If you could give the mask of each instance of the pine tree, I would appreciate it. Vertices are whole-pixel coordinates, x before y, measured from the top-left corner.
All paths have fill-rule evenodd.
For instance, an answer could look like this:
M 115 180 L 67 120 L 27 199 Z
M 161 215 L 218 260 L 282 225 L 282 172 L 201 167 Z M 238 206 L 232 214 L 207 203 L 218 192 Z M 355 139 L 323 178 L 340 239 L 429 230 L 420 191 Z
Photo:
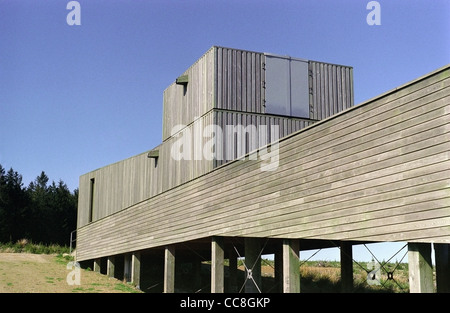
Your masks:
M 6 174 L 4 169 L 0 164 L 0 242 L 15 241 L 24 238 L 37 242 L 46 244 L 55 243 L 65 245 L 69 244 L 70 232 L 76 228 L 76 215 L 78 196 L 78 189 L 71 193 L 65 183 L 61 180 L 56 184 L 54 181 L 48 186 L 49 179 L 43 170 L 27 188 L 23 188 L 22 176 L 11 168 Z
M 17 172 L 10 168 L 5 177 L 5 183 L 3 187 L 3 206 L 4 204 L 0 234 L 2 241 L 15 241 L 22 238 L 21 237 L 26 231 L 25 226 L 29 217 L 27 210 L 29 199 L 24 189 L 23 190 L 22 176 Z

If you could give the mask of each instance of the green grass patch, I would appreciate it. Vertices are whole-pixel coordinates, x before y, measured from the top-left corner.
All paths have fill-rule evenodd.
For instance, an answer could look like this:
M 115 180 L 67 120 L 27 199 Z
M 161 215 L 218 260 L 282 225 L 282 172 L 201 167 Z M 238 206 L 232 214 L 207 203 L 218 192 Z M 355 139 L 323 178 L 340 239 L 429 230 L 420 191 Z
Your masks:
M 11 253 L 22 253 L 43 254 L 58 254 L 69 253 L 71 247 L 52 244 L 34 243 L 30 240 L 25 239 L 21 239 L 14 243 L 12 242 L 0 243 L 0 252 Z
M 74 260 L 75 259 L 71 256 L 63 256 L 62 254 L 58 254 L 55 258 L 56 263 L 64 265 L 66 265 L 70 262 Z
M 126 292 L 134 293 L 138 293 L 138 291 L 131 286 L 123 283 L 117 283 L 114 288 L 116 290 Z
M 85 289 L 82 287 L 79 287 L 72 289 L 72 292 L 84 291 Z

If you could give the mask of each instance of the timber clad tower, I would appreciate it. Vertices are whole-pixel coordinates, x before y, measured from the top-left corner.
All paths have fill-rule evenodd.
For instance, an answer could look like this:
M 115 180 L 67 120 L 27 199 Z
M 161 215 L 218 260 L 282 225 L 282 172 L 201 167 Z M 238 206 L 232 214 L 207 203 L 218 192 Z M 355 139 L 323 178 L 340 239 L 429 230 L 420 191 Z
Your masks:
M 362 104 L 353 106 L 353 71 L 351 67 L 270 54 L 217 47 L 212 47 L 164 91 L 162 143 L 151 150 L 80 176 L 77 234 L 77 261 L 94 263 L 94 269 L 114 277 L 127 279 L 149 292 L 201 291 L 206 292 L 266 291 L 300 292 L 299 251 L 304 250 L 340 246 L 342 285 L 345 291 L 352 291 L 352 245 L 370 242 L 407 242 L 411 292 L 434 292 L 431 262 L 431 243 L 435 249 L 437 292 L 450 291 L 449 245 L 450 241 L 450 66 L 446 66 Z M 263 286 L 260 268 L 262 254 L 275 254 L 275 278 L 272 286 Z M 237 268 L 237 257 L 244 257 L 247 277 L 241 282 Z M 201 276 L 203 261 L 211 261 L 208 277 Z

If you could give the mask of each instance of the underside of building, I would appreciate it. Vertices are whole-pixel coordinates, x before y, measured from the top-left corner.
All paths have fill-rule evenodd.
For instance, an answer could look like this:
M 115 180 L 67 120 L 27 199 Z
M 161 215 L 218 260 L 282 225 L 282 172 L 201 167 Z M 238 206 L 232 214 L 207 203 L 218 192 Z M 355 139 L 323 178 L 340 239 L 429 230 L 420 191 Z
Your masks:
M 77 261 L 94 263 L 94 268 L 110 276 L 123 277 L 141 287 L 145 278 L 161 283 L 152 290 L 176 293 L 186 281 L 192 291 L 217 292 L 300 292 L 299 251 L 339 246 L 341 257 L 341 280 L 344 291 L 351 291 L 353 280 L 352 246 L 363 243 L 386 242 L 408 242 L 409 282 L 411 292 L 450 292 L 450 119 L 450 65 L 446 66 L 368 101 L 355 106 L 353 102 L 353 71 L 352 67 L 270 54 L 217 47 L 213 47 L 164 90 L 163 136 L 161 145 L 143 153 L 80 176 L 77 235 Z M 261 255 L 273 254 L 275 259 L 275 286 L 262 288 Z M 245 278 L 237 275 L 237 259 L 244 260 Z M 432 244 L 436 265 L 436 277 L 434 282 L 431 258 Z M 205 261 L 208 265 L 206 284 L 203 273 Z

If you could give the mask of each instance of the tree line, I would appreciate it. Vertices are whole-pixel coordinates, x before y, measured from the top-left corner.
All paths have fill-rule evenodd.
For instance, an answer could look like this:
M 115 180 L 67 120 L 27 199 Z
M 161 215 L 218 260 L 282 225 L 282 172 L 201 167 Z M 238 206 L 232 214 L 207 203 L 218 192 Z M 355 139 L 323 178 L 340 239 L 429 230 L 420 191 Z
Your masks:
M 76 229 L 76 224 L 78 193 L 77 189 L 72 192 L 68 189 L 67 185 L 61 180 L 57 183 L 53 182 L 49 184 L 49 179 L 43 170 L 32 183 L 25 187 L 22 181 L 22 176 L 11 168 L 6 172 L 0 163 L 0 242 L 14 242 L 24 238 L 32 241 L 36 243 L 68 245 L 70 240 L 70 232 Z

